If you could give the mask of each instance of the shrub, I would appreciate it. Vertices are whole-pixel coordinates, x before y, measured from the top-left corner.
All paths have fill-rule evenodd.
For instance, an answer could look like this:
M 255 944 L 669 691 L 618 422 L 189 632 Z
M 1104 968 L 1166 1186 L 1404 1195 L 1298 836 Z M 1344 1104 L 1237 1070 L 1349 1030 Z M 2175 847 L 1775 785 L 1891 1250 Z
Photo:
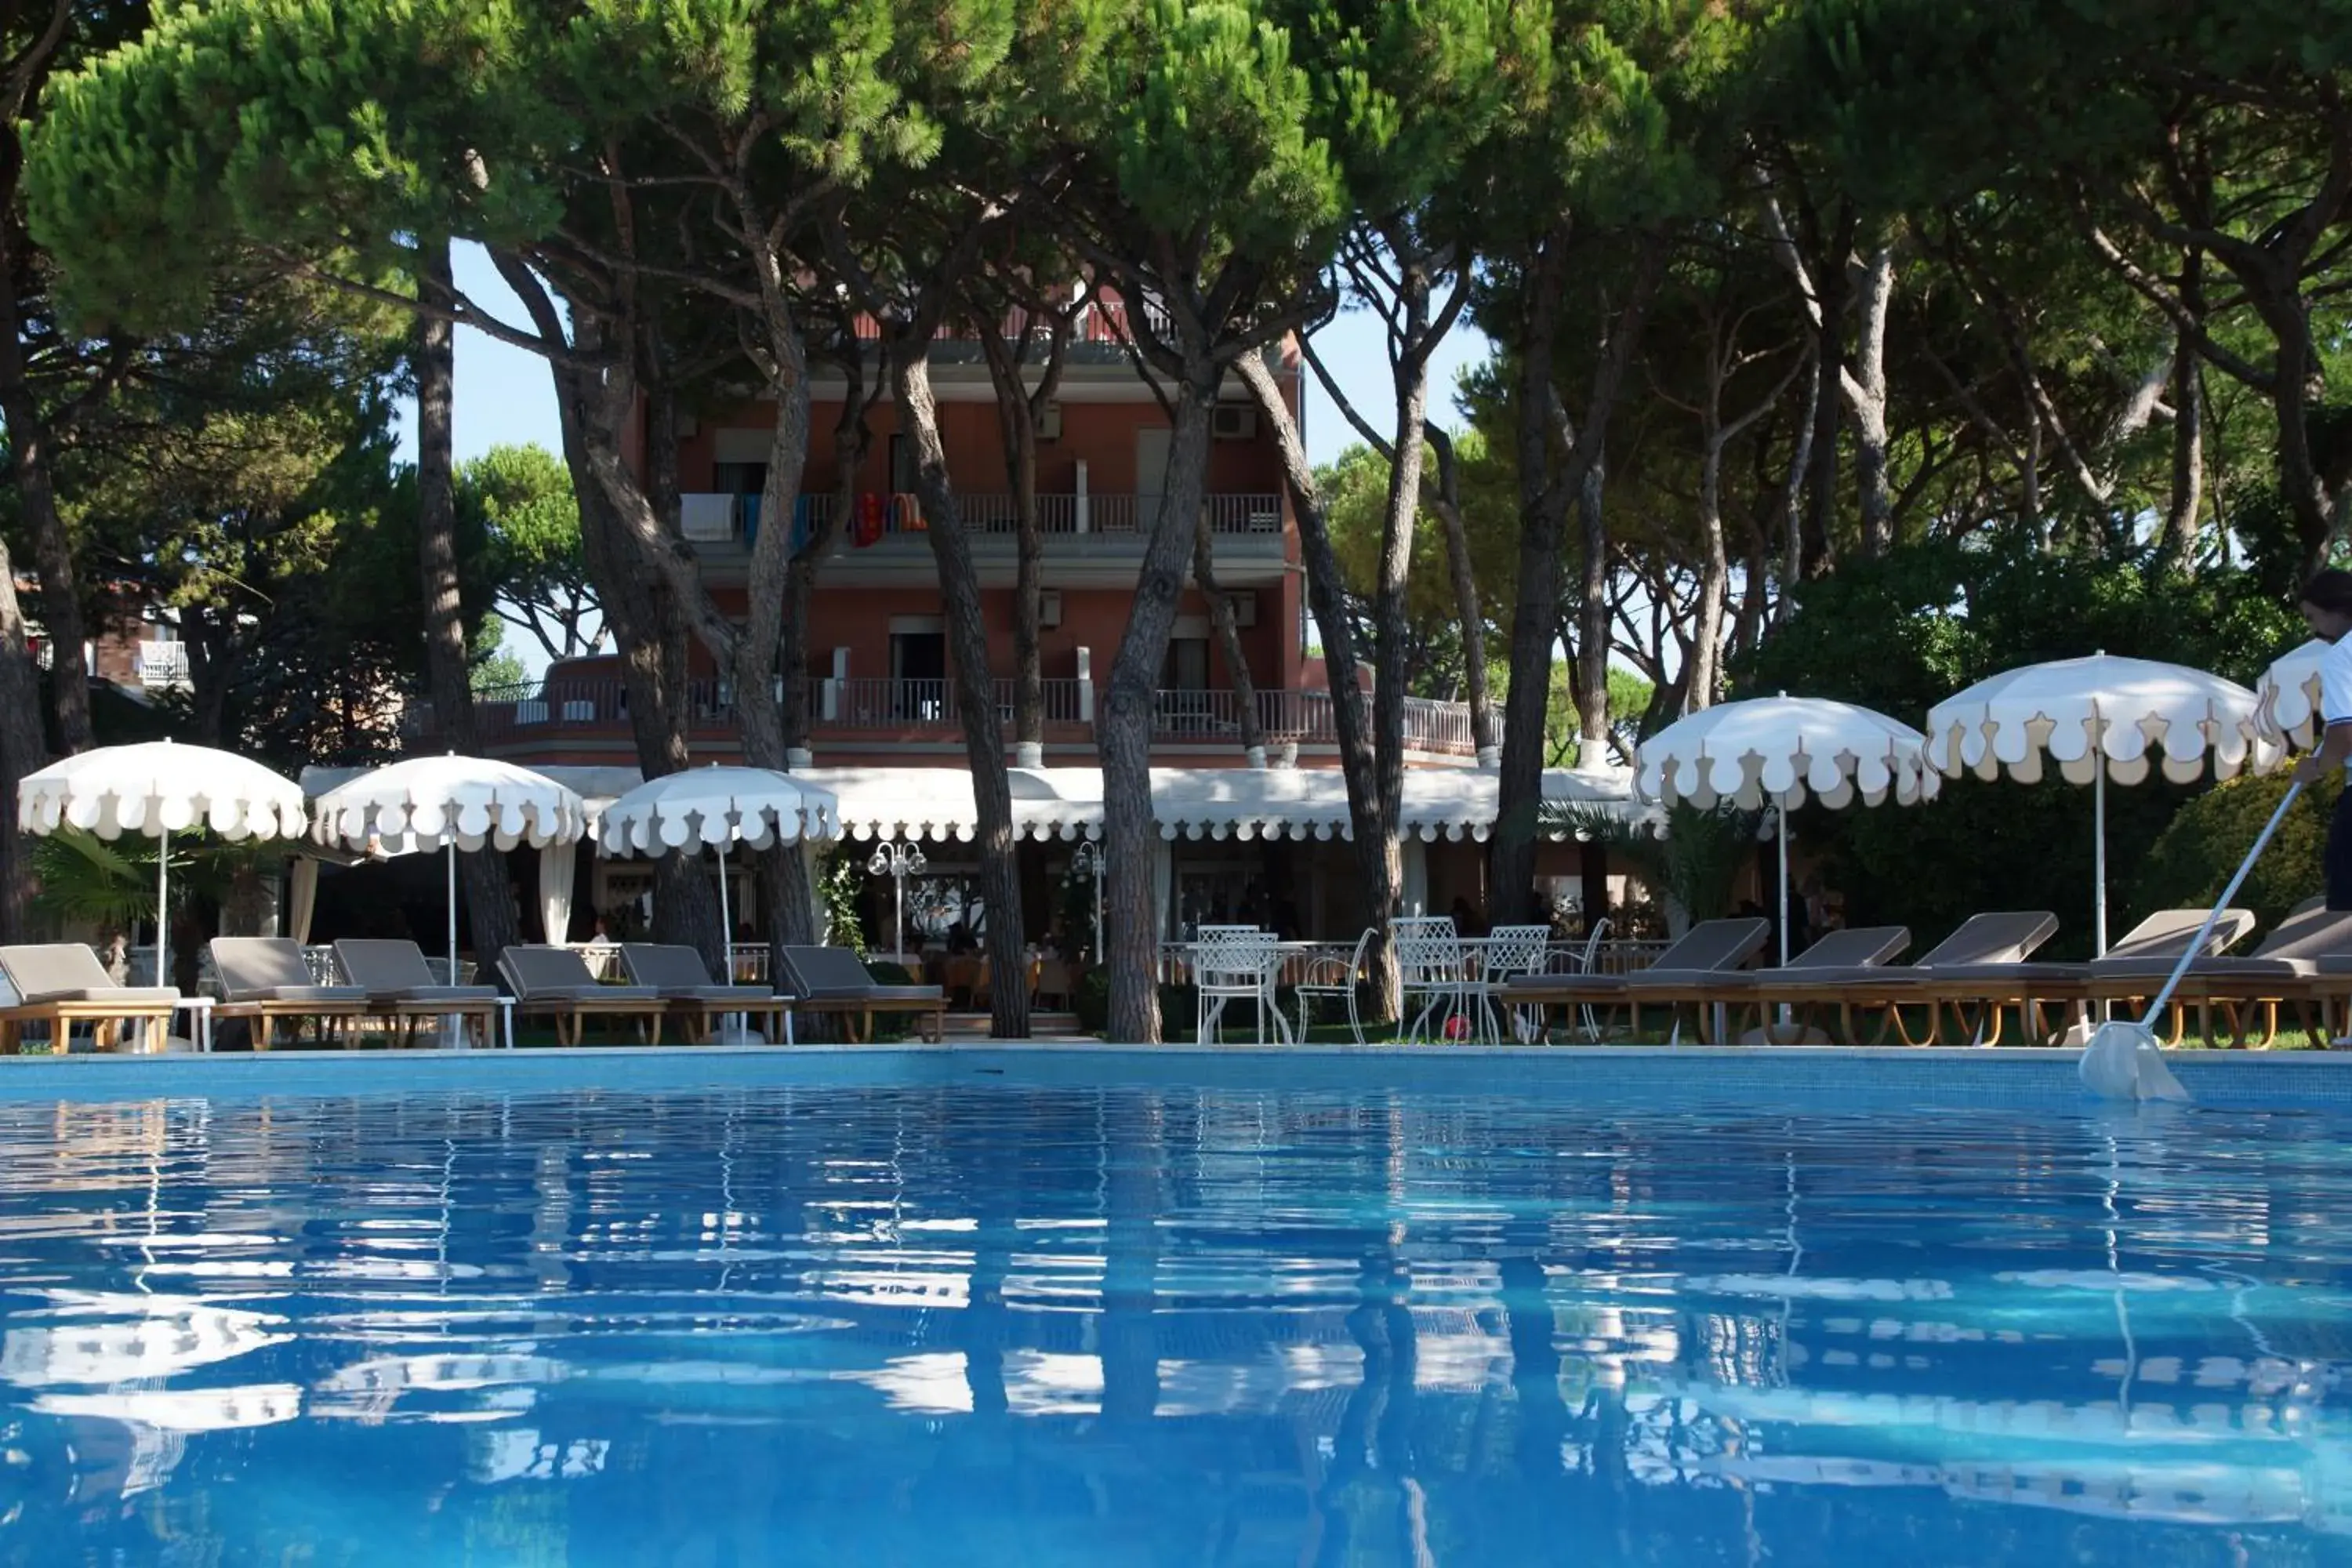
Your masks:
M 2217 787 L 2184 804 L 2147 853 L 2133 890 L 2135 909 L 2143 913 L 2156 909 L 2211 905 L 2283 796 L 2288 782 L 2284 773 L 2259 778 L 2241 778 Z M 2325 890 L 2324 855 L 2329 820 L 2343 785 L 2339 775 L 2305 790 L 2233 902 L 2254 912 L 2265 931 L 2297 903 Z

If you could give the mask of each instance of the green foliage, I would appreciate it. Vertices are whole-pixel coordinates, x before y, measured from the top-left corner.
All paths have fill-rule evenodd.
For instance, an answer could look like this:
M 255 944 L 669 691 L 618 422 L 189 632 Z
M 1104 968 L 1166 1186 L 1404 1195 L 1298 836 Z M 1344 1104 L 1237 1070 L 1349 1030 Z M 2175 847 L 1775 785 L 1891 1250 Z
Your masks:
M 33 907 L 57 920 L 111 933 L 152 925 L 157 890 L 158 841 L 140 835 L 110 840 L 68 826 L 32 840 L 32 863 L 38 887 Z M 238 878 L 266 858 L 283 858 L 283 847 L 208 842 L 201 832 L 174 835 L 167 891 L 174 920 L 194 905 L 225 901 Z
M 2231 780 L 2184 804 L 2139 862 L 2131 885 L 2135 907 L 2142 910 L 2211 906 L 2276 808 L 2289 783 L 2284 773 Z M 2232 902 L 2255 913 L 2262 931 L 2275 926 L 2294 906 L 2325 890 L 2324 858 L 2330 820 L 2343 786 L 2340 772 L 2304 792 Z
M 1738 879 L 1755 858 L 1761 816 L 1726 805 L 1706 810 L 1680 801 L 1668 808 L 1656 830 L 1645 822 L 1629 821 L 1614 810 L 1590 805 L 1550 802 L 1544 806 L 1540 820 L 1545 833 L 1571 835 L 1604 846 L 1613 864 L 1631 868 L 1664 903 L 1677 931 L 1696 922 L 1728 915 Z
M 484 621 L 473 636 L 468 675 L 469 689 L 478 694 L 488 692 L 511 693 L 523 689 L 529 684 L 529 674 L 520 658 L 505 647 L 499 621 Z
M 847 947 L 865 958 L 869 952 L 866 937 L 863 930 L 860 902 L 865 879 L 861 865 L 845 847 L 829 854 L 815 879 L 825 921 L 820 937 L 828 945 Z
M 603 637 L 587 624 L 596 614 L 596 597 L 583 552 L 579 508 L 570 471 L 560 458 L 537 445 L 498 446 L 459 466 L 455 479 L 461 534 L 482 540 L 477 574 L 487 582 L 490 613 L 534 637 L 551 661 L 593 652 Z

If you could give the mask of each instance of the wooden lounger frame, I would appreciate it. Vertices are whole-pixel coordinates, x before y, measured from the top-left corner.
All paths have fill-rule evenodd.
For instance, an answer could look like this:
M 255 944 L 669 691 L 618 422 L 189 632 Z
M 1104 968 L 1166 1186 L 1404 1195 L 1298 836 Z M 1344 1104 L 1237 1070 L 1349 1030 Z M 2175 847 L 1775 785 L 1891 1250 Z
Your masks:
M 168 1037 L 171 1019 L 184 1004 L 176 1000 L 136 1003 L 64 1000 L 18 1004 L 0 1009 L 0 1055 L 21 1053 L 24 1025 L 47 1023 L 53 1028 L 56 1047 L 61 1053 L 70 1027 L 80 1023 L 91 1026 L 100 1050 L 119 1050 L 122 1025 L 139 1025 L 140 1053 L 161 1052 Z

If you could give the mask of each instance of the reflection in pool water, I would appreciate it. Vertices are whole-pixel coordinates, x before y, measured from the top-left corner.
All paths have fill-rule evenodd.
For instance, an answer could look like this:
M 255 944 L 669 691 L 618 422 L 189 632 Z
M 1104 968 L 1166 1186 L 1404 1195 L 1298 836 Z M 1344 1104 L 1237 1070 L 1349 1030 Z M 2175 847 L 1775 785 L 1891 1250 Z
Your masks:
M 2310 1563 L 2352 1560 L 2352 1438 L 2341 1379 L 2352 1348 L 2352 1117 L 2192 1110 L 2119 1122 L 2051 1112 L 1701 1109 L 1536 1095 L 1022 1087 L 1015 1075 L 950 1085 L 0 1107 L 0 1563 L 1276 1564 Z

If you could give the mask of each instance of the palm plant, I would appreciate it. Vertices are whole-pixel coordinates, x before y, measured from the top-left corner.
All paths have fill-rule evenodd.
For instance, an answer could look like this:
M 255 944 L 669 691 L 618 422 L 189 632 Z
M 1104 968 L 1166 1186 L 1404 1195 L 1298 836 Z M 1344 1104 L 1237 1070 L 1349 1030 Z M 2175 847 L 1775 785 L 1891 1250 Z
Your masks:
M 1668 806 L 1657 829 L 1602 806 L 1586 803 L 1547 802 L 1539 820 L 1545 831 L 1600 844 L 1664 900 L 1672 933 L 1679 936 L 1691 923 L 1728 915 L 1738 878 L 1755 850 L 1762 816 L 1725 805 L 1705 809 L 1681 801 Z
M 155 907 L 158 840 L 142 836 L 108 840 L 84 830 L 66 826 L 36 841 L 31 860 L 39 889 L 32 900 L 34 909 L 65 923 L 96 928 L 103 938 L 133 931 L 141 923 L 152 921 Z M 206 842 L 201 831 L 192 831 L 173 837 L 169 898 L 175 923 L 195 901 L 223 902 L 265 855 L 284 856 L 284 846 L 263 846 L 257 841 L 230 844 Z

